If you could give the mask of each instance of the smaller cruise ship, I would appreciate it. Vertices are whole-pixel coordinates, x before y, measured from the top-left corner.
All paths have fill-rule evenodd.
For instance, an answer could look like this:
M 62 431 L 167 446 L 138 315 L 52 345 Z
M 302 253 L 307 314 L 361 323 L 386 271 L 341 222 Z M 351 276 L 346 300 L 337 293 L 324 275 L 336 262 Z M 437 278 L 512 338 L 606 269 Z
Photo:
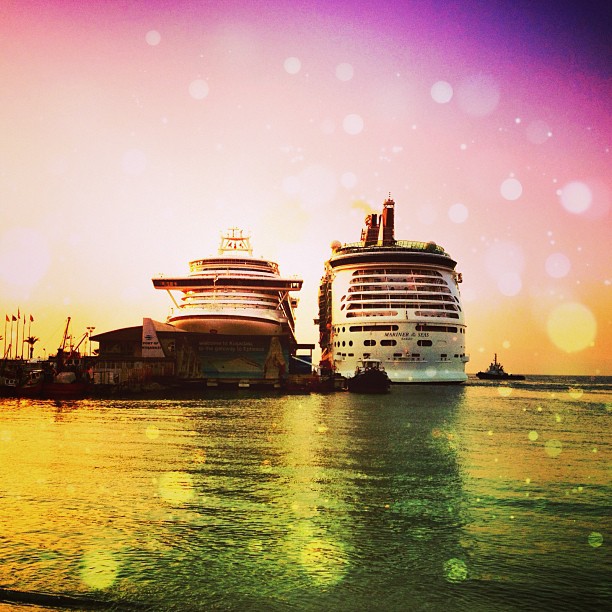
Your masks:
M 154 288 L 168 291 L 175 307 L 167 322 L 184 331 L 233 336 L 286 336 L 295 344 L 295 310 L 298 300 L 291 294 L 301 289 L 303 280 L 281 276 L 276 262 L 254 258 L 249 236 L 237 228 L 230 228 L 222 237 L 217 256 L 194 260 L 189 263 L 188 275 L 167 277 L 161 276 L 153 279 Z M 182 294 L 177 301 L 174 293 Z
M 218 255 L 190 261 L 188 274 L 177 276 L 161 276 L 153 279 L 154 288 L 168 292 L 175 305 L 166 323 L 178 332 L 168 350 L 176 355 L 176 374 L 180 379 L 203 380 L 211 386 L 230 380 L 236 380 L 244 386 L 264 380 L 278 383 L 288 375 L 292 360 L 298 346 L 295 335 L 295 311 L 298 300 L 293 294 L 301 289 L 303 280 L 281 276 L 277 263 L 253 256 L 249 235 L 237 228 L 232 228 L 223 234 Z
M 460 383 L 466 381 L 465 366 L 469 359 L 465 352 L 465 334 L 466 328 L 459 290 L 461 275 L 455 271 L 456 263 L 444 249 L 432 242 L 423 242 L 396 240 L 394 234 L 395 203 L 390 197 L 384 203 L 382 214 L 368 214 L 360 242 L 345 244 L 335 241 L 331 245 L 332 255 L 325 265 L 325 271 L 319 287 L 319 342 L 321 349 L 321 370 L 351 378 L 360 360 L 379 359 L 392 383 Z

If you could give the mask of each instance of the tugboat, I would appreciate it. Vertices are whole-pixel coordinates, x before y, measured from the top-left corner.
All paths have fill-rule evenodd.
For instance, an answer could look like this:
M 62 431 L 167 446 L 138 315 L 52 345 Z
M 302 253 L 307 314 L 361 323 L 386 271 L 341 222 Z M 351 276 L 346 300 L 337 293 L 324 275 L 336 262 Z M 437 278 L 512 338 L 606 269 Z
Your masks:
M 486 371 L 479 371 L 476 375 L 479 379 L 488 380 L 525 380 L 525 375 L 513 374 L 505 372 L 502 364 L 497 361 L 497 353 L 495 353 L 493 362 L 491 363 Z
M 360 393 L 387 393 L 390 388 L 391 382 L 380 361 L 375 359 L 365 359 L 358 361 L 354 376 L 347 379 L 347 385 L 348 391 Z

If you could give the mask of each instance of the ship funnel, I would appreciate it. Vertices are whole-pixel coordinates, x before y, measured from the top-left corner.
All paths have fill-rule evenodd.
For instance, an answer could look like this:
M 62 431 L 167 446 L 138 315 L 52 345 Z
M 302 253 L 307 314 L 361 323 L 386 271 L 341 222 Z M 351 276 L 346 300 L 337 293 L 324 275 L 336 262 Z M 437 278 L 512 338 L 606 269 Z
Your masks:
M 394 210 L 395 202 L 390 197 L 384 202 L 382 215 L 381 216 L 381 220 L 379 234 L 379 244 L 386 246 L 395 244 L 394 233 Z

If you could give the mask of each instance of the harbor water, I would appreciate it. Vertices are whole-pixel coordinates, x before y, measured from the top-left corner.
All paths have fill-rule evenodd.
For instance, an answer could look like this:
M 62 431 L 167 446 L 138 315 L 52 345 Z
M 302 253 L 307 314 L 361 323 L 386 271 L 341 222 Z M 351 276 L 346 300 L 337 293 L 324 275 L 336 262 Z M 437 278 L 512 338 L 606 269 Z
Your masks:
M 21 399 L 0 399 L 0 607 L 8 609 L 283 610 L 484 610 L 593 610 L 606 608 L 612 597 L 612 487 L 610 481 L 612 378 L 535 377 L 503 385 L 471 379 L 462 386 L 394 386 L 388 395 L 373 396 L 345 393 L 297 395 L 261 394 L 247 390 L 171 399 L 145 398 L 61 402 Z

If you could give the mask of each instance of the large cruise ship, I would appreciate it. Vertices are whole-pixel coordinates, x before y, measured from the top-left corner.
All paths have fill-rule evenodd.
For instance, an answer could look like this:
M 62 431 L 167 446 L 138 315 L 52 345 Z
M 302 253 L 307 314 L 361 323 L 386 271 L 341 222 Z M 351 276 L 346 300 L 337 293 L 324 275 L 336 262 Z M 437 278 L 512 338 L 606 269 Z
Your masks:
M 455 271 L 456 263 L 444 249 L 434 243 L 394 240 L 394 202 L 390 197 L 384 203 L 382 214 L 367 215 L 360 242 L 345 244 L 332 242 L 332 255 L 325 265 L 325 272 L 319 287 L 319 324 L 322 370 L 330 370 L 347 377 L 353 376 L 358 360 L 376 359 L 381 361 L 391 381 L 395 383 L 460 383 L 466 380 L 465 365 L 469 358 L 465 352 L 465 322 L 460 299 L 459 285 L 462 276 Z
M 298 300 L 291 293 L 301 290 L 302 279 L 281 276 L 276 262 L 254 257 L 249 236 L 237 228 L 232 228 L 222 235 L 218 255 L 190 261 L 188 274 L 177 276 L 160 276 L 152 279 L 155 289 L 167 290 L 175 306 L 166 322 L 180 330 L 190 333 L 183 337 L 192 347 L 190 361 L 195 376 L 209 379 L 230 377 L 243 378 L 247 376 L 270 378 L 270 363 L 274 362 L 276 373 L 282 375 L 297 344 L 295 336 L 295 310 Z

